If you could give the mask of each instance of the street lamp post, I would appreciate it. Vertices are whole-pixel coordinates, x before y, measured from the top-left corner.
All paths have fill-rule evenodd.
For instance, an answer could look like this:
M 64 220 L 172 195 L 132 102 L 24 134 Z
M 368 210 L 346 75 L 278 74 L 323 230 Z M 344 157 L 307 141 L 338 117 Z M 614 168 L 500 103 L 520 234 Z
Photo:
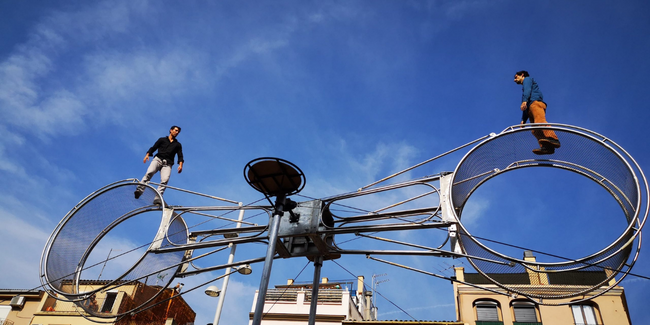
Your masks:
M 218 325 L 224 302 L 227 288 L 231 271 L 231 267 L 228 267 L 225 272 L 226 275 L 223 281 L 221 292 L 223 292 L 223 296 L 219 299 L 217 307 L 215 314 L 213 325 Z M 238 267 L 237 271 L 241 274 L 247 275 L 253 272 L 249 265 Z M 228 260 L 228 264 L 234 263 L 233 262 L 236 249 L 236 245 L 230 243 L 229 245 L 231 248 L 230 254 Z M 244 210 L 240 209 L 238 220 L 236 228 L 241 228 L 241 221 L 243 220 Z M 220 296 L 218 291 L 213 297 Z M 241 208 L 244 204 L 240 201 L 239 205 Z M 206 289 L 206 294 L 210 295 L 207 291 Z
M 205 294 L 211 297 L 221 297 L 219 301 L 217 311 L 215 314 L 215 319 L 213 325 L 217 325 L 219 321 L 222 303 L 225 297 L 225 292 L 227 285 L 222 286 L 225 289 L 220 289 L 216 286 L 212 285 L 205 289 Z M 248 275 L 252 273 L 252 269 L 249 264 L 245 264 L 237 267 L 236 272 L 244 275 Z M 225 275 L 221 276 L 227 278 L 231 274 L 236 271 L 230 271 L 230 273 L 226 273 Z M 220 296 L 222 291 L 224 292 L 224 296 Z

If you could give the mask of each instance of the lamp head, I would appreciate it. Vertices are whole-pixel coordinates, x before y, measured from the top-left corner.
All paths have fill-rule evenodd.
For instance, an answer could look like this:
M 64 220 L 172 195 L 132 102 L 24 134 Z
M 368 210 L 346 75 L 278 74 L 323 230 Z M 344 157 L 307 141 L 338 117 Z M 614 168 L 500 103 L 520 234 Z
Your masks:
M 237 268 L 237 272 L 238 272 L 243 275 L 248 275 L 252 273 L 252 269 L 250 265 L 249 264 L 245 264 L 243 265 L 242 265 Z
M 220 295 L 220 291 L 222 291 L 216 286 L 210 286 L 205 290 L 205 294 L 212 297 L 217 297 Z

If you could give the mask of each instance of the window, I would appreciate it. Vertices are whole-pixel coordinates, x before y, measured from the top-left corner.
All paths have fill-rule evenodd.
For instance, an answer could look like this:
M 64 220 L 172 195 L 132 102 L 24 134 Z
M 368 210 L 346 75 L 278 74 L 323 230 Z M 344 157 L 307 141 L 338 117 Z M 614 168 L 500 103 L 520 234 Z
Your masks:
M 590 305 L 571 305 L 572 310 L 575 324 L 578 325 L 599 325 L 596 321 L 596 316 L 594 307 Z
M 113 307 L 113 305 L 117 297 L 117 291 L 113 292 L 107 292 L 105 300 L 101 310 L 102 313 L 110 313 Z
M 474 305 L 476 309 L 477 321 L 500 321 L 499 312 L 499 305 L 497 302 L 489 300 L 479 300 L 474 302 Z
M 512 303 L 513 313 L 514 311 L 515 322 L 526 323 L 537 323 L 538 321 L 537 317 L 536 306 L 533 302 L 525 301 L 513 301 Z

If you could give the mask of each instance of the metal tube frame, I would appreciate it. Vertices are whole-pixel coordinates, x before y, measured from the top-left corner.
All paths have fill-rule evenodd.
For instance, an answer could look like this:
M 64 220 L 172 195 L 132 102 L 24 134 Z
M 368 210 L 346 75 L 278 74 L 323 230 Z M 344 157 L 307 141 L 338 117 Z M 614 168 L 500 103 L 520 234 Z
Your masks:
M 310 310 L 308 322 L 308 325 L 315 325 L 317 310 L 318 294 L 320 282 L 320 277 L 323 260 L 323 256 L 317 256 L 314 260 L 314 274 L 312 288 L 312 292 L 310 306 Z
M 283 214 L 283 210 L 285 202 L 286 196 L 285 194 L 276 196 L 275 212 L 272 214 L 269 231 L 269 240 L 261 278 L 258 293 L 252 325 L 260 325 L 262 319 L 265 299 L 271 272 L 272 265 L 275 254 L 277 244 L 280 219 Z
M 213 325 L 218 325 L 224 302 L 226 294 L 230 276 L 231 271 L 231 267 L 227 267 L 225 272 L 225 276 L 223 282 L 221 290 L 221 297 L 219 297 L 219 300 L 215 314 Z M 228 264 L 233 263 L 234 257 L 236 250 L 236 245 L 232 244 L 228 244 L 231 248 L 228 260 Z M 241 227 L 242 222 L 244 214 L 243 208 L 239 213 L 238 219 L 237 228 Z M 244 205 L 240 201 L 239 205 L 240 207 Z

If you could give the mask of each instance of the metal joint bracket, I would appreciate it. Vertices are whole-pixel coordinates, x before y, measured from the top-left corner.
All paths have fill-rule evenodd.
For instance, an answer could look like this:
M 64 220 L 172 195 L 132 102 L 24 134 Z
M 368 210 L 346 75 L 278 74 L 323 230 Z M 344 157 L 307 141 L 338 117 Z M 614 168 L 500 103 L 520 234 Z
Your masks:
M 458 229 L 457 225 L 458 221 L 452 204 L 451 197 L 452 181 L 454 176 L 453 172 L 440 177 L 440 202 L 442 214 L 442 220 L 448 222 L 453 223 L 448 228 L 448 234 L 451 246 L 451 251 L 458 254 L 462 254 L 462 249 L 458 241 Z

